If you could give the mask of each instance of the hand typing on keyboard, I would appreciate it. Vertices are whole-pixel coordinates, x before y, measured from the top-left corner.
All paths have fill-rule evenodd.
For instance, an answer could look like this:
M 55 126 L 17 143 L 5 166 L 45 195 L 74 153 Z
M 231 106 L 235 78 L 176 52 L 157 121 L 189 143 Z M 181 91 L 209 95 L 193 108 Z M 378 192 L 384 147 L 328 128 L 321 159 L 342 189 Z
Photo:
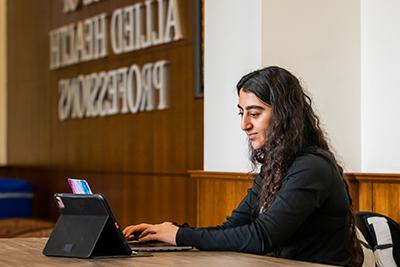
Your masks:
M 137 239 L 141 242 L 158 240 L 159 241 L 166 242 L 170 244 L 176 245 L 176 235 L 179 227 L 175 225 L 170 222 L 165 222 L 160 224 L 148 224 L 144 223 L 136 225 L 131 225 L 126 227 L 123 231 L 124 236 L 128 240 L 133 240 Z

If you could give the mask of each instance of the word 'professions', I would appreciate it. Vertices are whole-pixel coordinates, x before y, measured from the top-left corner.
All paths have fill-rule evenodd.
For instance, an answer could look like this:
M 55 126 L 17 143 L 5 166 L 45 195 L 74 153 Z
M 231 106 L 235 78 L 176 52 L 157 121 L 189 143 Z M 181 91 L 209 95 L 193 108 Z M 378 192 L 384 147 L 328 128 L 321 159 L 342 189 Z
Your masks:
M 156 108 L 160 110 L 167 108 L 168 104 L 168 93 L 166 88 L 168 76 L 167 72 L 168 61 L 161 60 L 154 63 L 147 63 L 141 68 L 135 64 L 131 65 L 129 68 L 125 67 L 108 71 L 104 71 L 87 75 L 79 75 L 78 77 L 70 79 L 61 79 L 59 82 L 59 92 L 60 96 L 58 104 L 58 112 L 60 120 L 73 119 L 80 119 L 86 117 L 109 116 L 119 114 L 132 113 L 136 113 L 140 111 L 150 111 Z
M 50 69 L 52 70 L 78 63 L 102 58 L 108 55 L 107 40 L 110 39 L 112 50 L 114 54 L 121 54 L 153 46 L 167 43 L 181 39 L 182 35 L 176 0 L 146 0 L 144 3 L 140 2 L 114 10 L 111 17 L 110 30 L 109 37 L 107 30 L 107 13 L 102 13 L 92 17 L 51 30 L 49 34 L 50 60 Z M 155 14 L 157 17 L 157 25 L 153 24 Z

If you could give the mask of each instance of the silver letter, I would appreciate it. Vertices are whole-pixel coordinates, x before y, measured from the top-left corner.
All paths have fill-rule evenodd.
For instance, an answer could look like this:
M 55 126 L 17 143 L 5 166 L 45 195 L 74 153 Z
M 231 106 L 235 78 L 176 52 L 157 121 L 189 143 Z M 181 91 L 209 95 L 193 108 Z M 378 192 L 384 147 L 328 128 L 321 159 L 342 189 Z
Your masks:
M 122 29 L 122 8 L 119 8 L 113 12 L 112 16 L 110 29 L 111 31 L 111 41 L 112 47 L 114 54 L 120 54 L 123 52 L 122 41 L 122 34 L 123 36 Z
M 167 66 L 168 62 L 165 60 L 160 60 L 155 63 L 153 69 L 153 85 L 155 89 L 159 91 L 159 96 L 158 98 L 159 100 L 157 109 L 161 110 L 164 109 L 168 108 L 168 104 L 167 79 Z
M 177 40 L 182 38 L 178 8 L 176 1 L 177 0 L 170 0 L 168 6 L 166 22 L 164 38 L 164 42 L 169 42 L 173 40 Z M 173 38 L 171 37 L 173 31 L 175 33 L 174 34 Z

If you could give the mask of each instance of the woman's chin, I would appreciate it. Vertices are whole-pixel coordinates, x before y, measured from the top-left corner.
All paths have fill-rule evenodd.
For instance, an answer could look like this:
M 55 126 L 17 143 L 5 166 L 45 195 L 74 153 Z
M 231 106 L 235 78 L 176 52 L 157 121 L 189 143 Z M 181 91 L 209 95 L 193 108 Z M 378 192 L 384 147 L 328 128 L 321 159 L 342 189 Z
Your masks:
M 254 150 L 258 150 L 262 148 L 263 146 L 263 145 L 257 142 L 251 142 L 251 146 L 253 149 Z

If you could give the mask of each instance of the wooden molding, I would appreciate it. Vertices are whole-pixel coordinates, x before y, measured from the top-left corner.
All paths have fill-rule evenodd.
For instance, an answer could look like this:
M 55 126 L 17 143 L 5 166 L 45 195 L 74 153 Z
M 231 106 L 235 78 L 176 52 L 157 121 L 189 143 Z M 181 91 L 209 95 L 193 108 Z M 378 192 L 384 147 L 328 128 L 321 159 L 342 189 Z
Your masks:
M 346 176 L 350 178 L 350 179 L 354 179 L 360 182 L 369 182 L 388 183 L 392 183 L 399 184 L 400 182 L 400 174 L 396 174 L 376 173 L 346 173 Z
M 187 173 L 189 173 L 190 177 L 198 179 L 222 179 L 245 180 L 252 179 L 258 174 L 256 173 L 234 172 L 221 172 L 198 170 L 191 170 Z M 349 182 L 365 181 L 369 180 L 370 181 L 393 182 L 398 183 L 400 182 L 400 174 L 389 174 L 367 173 L 344 173 L 344 175 Z
M 239 180 L 247 180 L 252 179 L 258 174 L 254 173 L 250 173 L 234 172 L 212 172 L 200 170 L 190 170 L 188 172 L 190 176 L 190 177 L 198 179 L 218 179 Z
M 258 174 L 256 173 L 234 172 L 220 172 L 197 170 L 192 170 L 188 172 L 192 178 L 205 179 L 222 179 L 245 180 L 254 178 Z M 349 172 L 344 174 L 346 179 L 351 182 L 361 182 L 361 181 L 365 182 L 369 181 L 385 183 L 400 183 L 400 174 L 373 173 L 355 173 Z

